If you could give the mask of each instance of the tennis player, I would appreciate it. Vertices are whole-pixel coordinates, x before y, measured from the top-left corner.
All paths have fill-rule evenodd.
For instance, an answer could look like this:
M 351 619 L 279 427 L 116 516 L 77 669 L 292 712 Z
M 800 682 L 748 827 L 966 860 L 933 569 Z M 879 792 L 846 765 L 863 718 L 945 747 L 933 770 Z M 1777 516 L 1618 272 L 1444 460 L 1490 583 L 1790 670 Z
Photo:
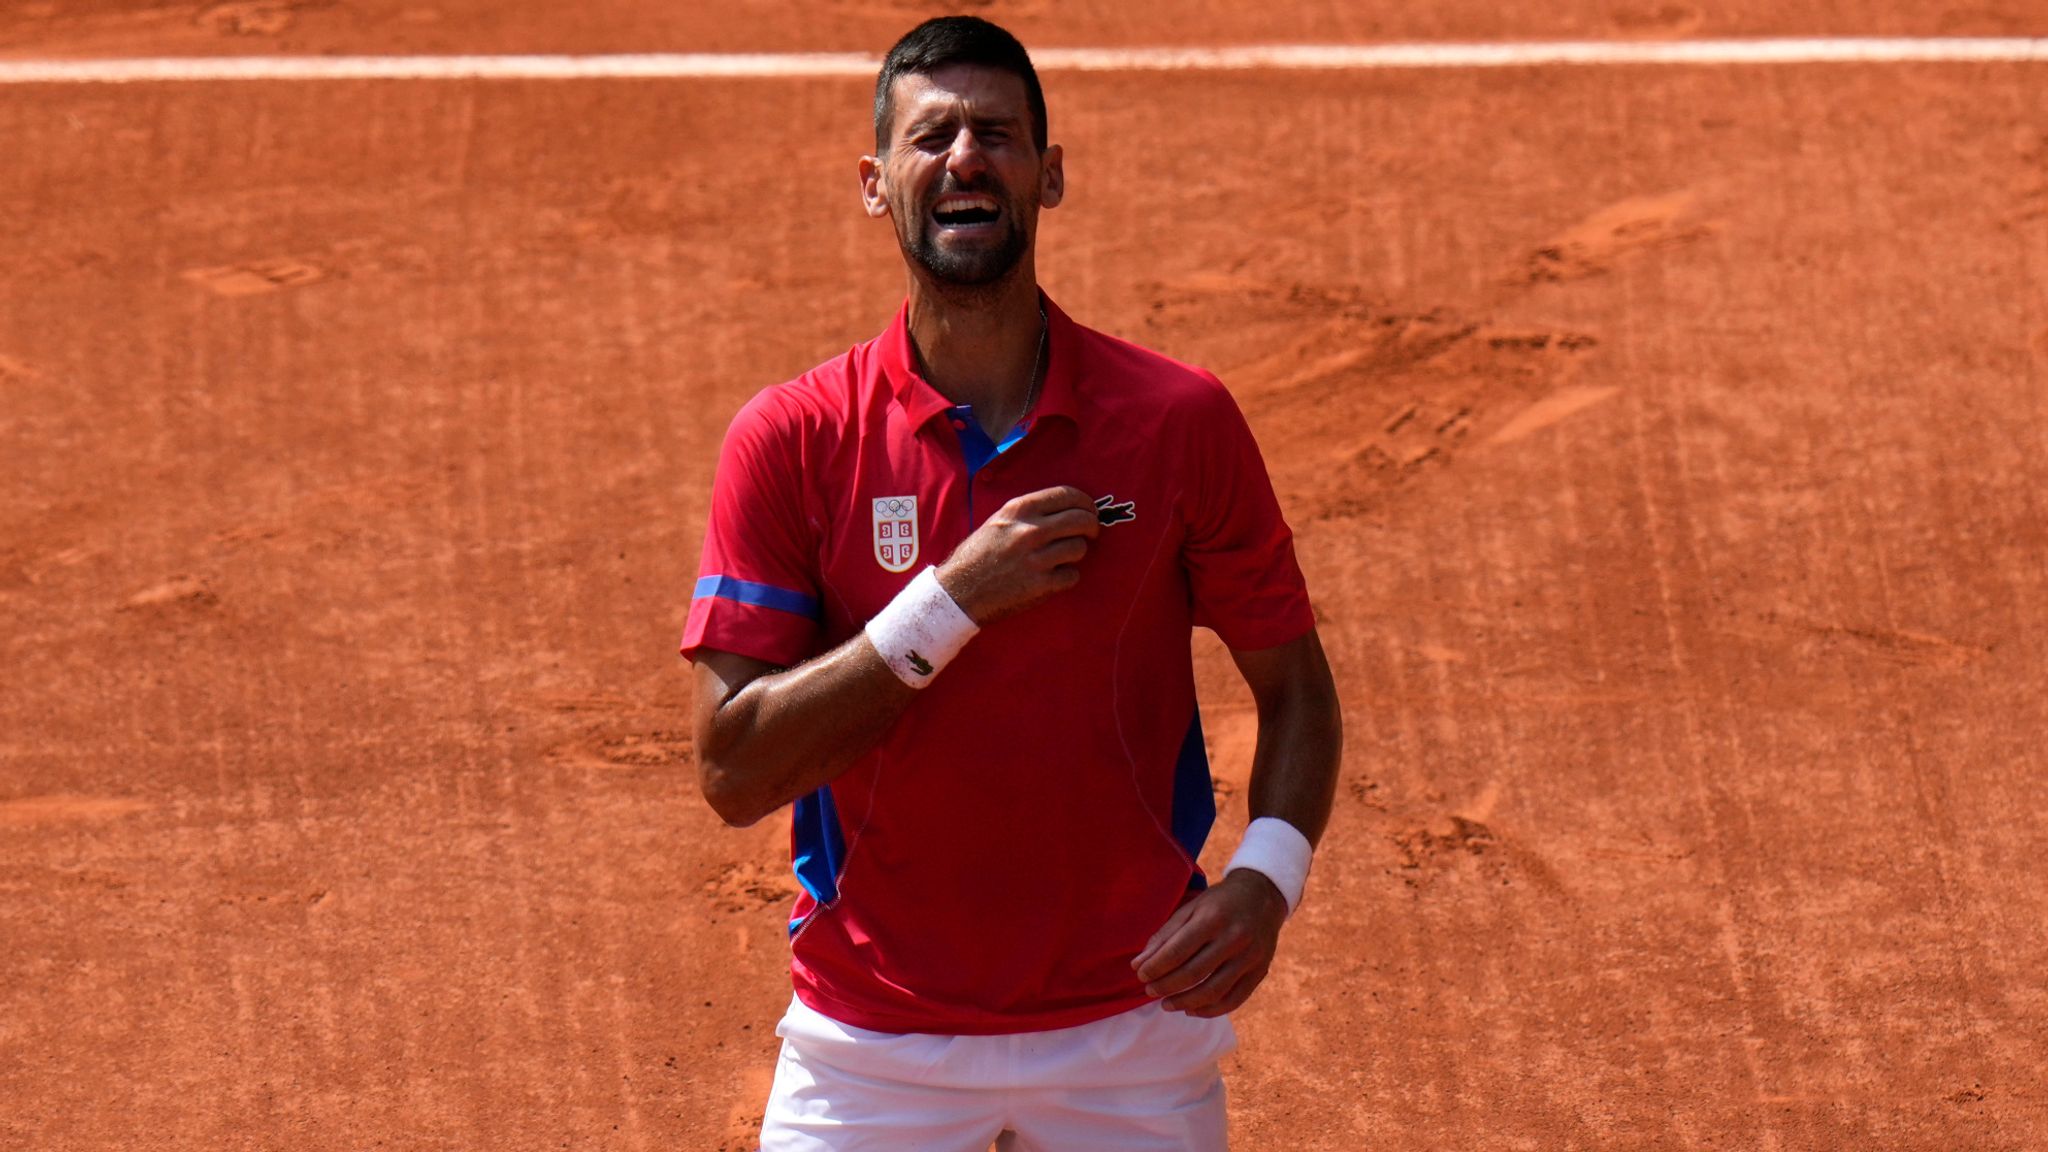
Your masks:
M 879 336 L 755 398 L 735 417 L 721 451 L 703 559 L 681 648 L 697 668 L 695 732 L 704 797 L 729 824 L 748 825 L 789 806 L 798 896 L 790 920 L 794 992 L 761 1138 L 765 1152 L 903 1152 L 1224 1150 L 1227 1139 L 1220 1061 L 1237 1043 L 1228 1019 L 1266 975 L 1329 813 L 1341 741 L 1339 708 L 1287 527 L 1245 419 L 1215 376 L 1077 324 L 1039 289 L 1034 263 L 1038 216 L 1065 194 L 1061 148 L 1048 144 L 1045 100 L 1025 49 L 998 26 L 955 16 L 919 25 L 889 51 L 874 92 L 875 153 L 858 162 L 865 211 L 892 224 L 909 273 L 907 302 Z M 1227 644 L 1257 703 L 1259 728 L 1243 845 L 1213 885 L 1196 863 L 1215 816 L 1189 647 L 1192 627 L 1208 626 Z

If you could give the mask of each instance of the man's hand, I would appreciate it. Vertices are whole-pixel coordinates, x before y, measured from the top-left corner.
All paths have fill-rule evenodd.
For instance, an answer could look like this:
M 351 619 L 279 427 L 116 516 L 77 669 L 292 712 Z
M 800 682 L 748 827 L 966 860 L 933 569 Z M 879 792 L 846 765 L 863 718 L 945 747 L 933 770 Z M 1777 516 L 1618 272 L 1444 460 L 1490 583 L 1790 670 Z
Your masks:
M 1057 487 L 1026 494 L 1006 503 L 958 547 L 936 572 L 941 586 L 977 625 L 984 626 L 1030 607 L 1079 582 L 1078 565 L 1101 530 L 1091 498 L 1074 487 Z
M 1153 936 L 1132 964 L 1149 995 L 1165 997 L 1162 1007 L 1202 1018 L 1225 1015 L 1243 1004 L 1262 981 L 1275 955 L 1279 933 L 1288 913 L 1285 897 L 1269 879 L 1254 870 L 1240 868 L 1182 905 Z

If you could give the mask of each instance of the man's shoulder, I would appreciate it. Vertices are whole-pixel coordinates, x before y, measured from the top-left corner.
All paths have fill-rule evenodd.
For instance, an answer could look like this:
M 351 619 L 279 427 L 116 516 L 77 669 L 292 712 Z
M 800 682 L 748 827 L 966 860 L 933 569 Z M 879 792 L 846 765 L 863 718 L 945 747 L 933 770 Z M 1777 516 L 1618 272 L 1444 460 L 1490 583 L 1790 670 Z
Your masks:
M 1077 324 L 1082 344 L 1081 366 L 1087 392 L 1099 402 L 1135 401 L 1156 408 L 1202 411 L 1233 403 L 1225 386 L 1215 373 L 1127 339 Z
M 1146 382 L 1162 386 L 1207 389 L 1221 386 L 1212 372 L 1130 340 L 1078 323 L 1075 328 L 1081 340 L 1084 365 L 1089 369 L 1112 368 Z
M 791 436 L 816 431 L 845 421 L 852 411 L 859 383 L 857 365 L 863 347 L 857 347 L 828 360 L 799 375 L 761 389 L 743 405 L 732 421 L 732 432 L 759 435 Z

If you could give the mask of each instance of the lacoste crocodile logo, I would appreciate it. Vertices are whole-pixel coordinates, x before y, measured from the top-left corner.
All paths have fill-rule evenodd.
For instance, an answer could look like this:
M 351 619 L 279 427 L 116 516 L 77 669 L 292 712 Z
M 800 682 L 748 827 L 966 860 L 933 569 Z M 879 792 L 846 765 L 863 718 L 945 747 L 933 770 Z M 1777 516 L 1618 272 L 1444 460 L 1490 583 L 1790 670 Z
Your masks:
M 933 665 L 914 651 L 906 653 L 906 658 L 917 675 L 929 677 L 933 672 Z
M 1094 503 L 1099 524 L 1105 526 L 1135 520 L 1134 501 L 1115 502 L 1113 493 L 1097 498 Z

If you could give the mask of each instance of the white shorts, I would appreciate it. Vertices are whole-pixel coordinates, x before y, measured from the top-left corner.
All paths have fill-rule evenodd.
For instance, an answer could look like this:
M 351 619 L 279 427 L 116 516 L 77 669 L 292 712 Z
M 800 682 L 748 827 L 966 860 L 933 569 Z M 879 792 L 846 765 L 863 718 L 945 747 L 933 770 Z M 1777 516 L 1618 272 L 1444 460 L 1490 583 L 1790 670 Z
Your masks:
M 1218 1061 L 1237 1046 L 1228 1018 L 1203 1019 L 1165 1011 L 1155 1002 L 1091 1024 L 1043 1032 L 981 1036 L 882 1033 L 839 1024 L 795 1000 L 776 1030 L 783 1043 L 762 1129 L 761 1152 L 986 1152 L 993 1141 L 1006 1152 L 1223 1152 L 1227 1144 L 1225 1101 Z

